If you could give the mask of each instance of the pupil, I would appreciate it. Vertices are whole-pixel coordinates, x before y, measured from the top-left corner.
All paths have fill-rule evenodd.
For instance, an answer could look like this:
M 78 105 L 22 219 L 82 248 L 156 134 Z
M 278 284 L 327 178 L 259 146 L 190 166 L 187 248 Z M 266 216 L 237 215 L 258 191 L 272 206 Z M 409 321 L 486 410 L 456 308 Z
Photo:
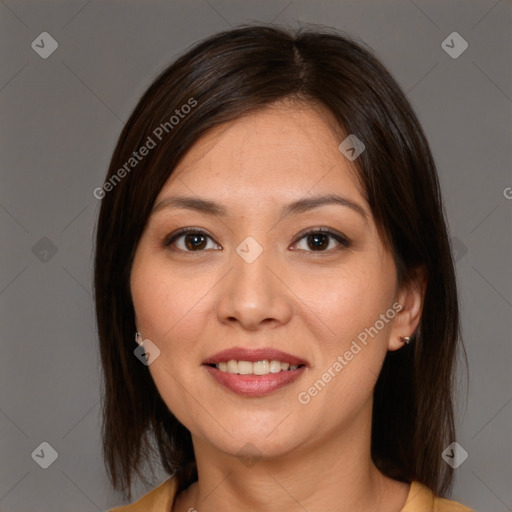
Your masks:
M 188 234 L 190 235 L 186 235 L 186 244 L 188 249 L 194 249 L 203 248 L 205 244 L 204 243 L 204 236 L 200 234 Z M 199 239 L 203 238 L 202 244 Z M 200 245 L 197 244 L 198 240 Z M 191 243 L 190 240 L 194 240 Z
M 314 240 L 312 247 L 310 244 L 310 246 L 313 250 L 317 250 L 323 246 L 321 245 L 326 245 L 321 243 L 324 242 L 327 237 L 327 236 L 323 234 L 315 234 L 309 236 L 310 241 Z

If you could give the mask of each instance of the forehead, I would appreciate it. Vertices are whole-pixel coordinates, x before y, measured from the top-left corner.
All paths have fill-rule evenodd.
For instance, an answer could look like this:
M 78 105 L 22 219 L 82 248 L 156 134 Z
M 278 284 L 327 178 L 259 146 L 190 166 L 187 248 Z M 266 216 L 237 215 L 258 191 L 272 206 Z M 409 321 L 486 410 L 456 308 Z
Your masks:
M 257 112 L 242 117 L 214 128 L 200 138 L 184 155 L 165 184 L 157 199 L 171 192 L 185 192 L 214 197 L 227 202 L 235 198 L 237 193 L 262 204 L 273 198 L 279 202 L 295 199 L 308 193 L 339 192 L 364 202 L 355 167 L 337 148 L 345 136 L 330 112 L 320 106 L 301 103 L 280 102 Z

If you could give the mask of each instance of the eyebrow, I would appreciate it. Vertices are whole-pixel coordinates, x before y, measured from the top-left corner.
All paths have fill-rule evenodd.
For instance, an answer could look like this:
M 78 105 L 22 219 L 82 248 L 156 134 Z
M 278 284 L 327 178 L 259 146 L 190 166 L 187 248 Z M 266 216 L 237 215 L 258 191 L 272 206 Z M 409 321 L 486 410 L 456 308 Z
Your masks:
M 305 198 L 297 200 L 283 206 L 281 210 L 281 217 L 292 214 L 299 214 L 321 206 L 333 204 L 347 207 L 361 215 L 366 223 L 368 223 L 368 215 L 365 209 L 357 203 L 345 197 L 335 194 L 329 194 Z M 172 196 L 163 199 L 155 205 L 150 215 L 152 215 L 165 208 L 180 208 L 193 210 L 202 213 L 226 217 L 229 214 L 225 207 L 211 200 L 196 197 L 186 196 Z

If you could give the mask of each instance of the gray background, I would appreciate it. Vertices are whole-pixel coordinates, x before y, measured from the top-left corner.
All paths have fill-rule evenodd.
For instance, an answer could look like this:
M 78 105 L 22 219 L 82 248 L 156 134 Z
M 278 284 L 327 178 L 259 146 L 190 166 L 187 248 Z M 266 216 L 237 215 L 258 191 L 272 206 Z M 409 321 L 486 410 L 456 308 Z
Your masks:
M 402 86 L 423 124 L 438 166 L 457 264 L 463 327 L 470 368 L 468 388 L 464 372 L 459 372 L 458 441 L 470 456 L 457 470 L 453 498 L 482 511 L 504 512 L 512 509 L 511 268 L 512 177 L 511 172 L 511 1 L 497 1 L 333 1 L 277 0 L 269 1 L 191 0 L 186 2 L 100 1 L 33 2 L 9 0 L 0 2 L 1 64 L 0 68 L 1 154 L 0 225 L 3 246 L 0 255 L 0 291 L 2 356 L 0 363 L 0 508 L 2 512 L 31 511 L 100 511 L 123 503 L 110 489 L 101 459 L 99 430 L 100 370 L 91 287 L 94 225 L 100 204 L 91 192 L 103 182 L 114 144 L 135 103 L 157 73 L 199 39 L 244 22 L 262 21 L 291 25 L 310 22 L 338 27 L 370 45 Z M 454 60 L 442 49 L 441 42 L 455 30 L 470 44 L 467 50 Z M 60 44 L 50 58 L 42 59 L 30 45 L 45 30 Z M 59 453 L 50 468 L 42 469 L 30 455 L 45 441 Z M 135 498 L 150 488 L 135 487 Z M 155 485 L 167 477 L 160 469 Z

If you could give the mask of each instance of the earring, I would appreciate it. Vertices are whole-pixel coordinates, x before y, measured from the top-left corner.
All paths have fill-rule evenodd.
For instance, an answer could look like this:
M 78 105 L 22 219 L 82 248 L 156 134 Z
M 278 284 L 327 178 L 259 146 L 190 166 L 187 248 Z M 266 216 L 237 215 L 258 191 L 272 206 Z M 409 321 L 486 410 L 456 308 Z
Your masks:
M 135 332 L 135 340 L 139 345 L 143 345 L 143 342 L 141 341 L 139 342 L 138 338 L 140 337 L 142 341 L 142 337 L 140 333 L 139 332 Z
M 406 344 L 410 344 L 409 343 L 411 339 L 411 337 L 406 337 L 408 336 L 400 337 L 399 335 L 399 340 L 404 343 Z

